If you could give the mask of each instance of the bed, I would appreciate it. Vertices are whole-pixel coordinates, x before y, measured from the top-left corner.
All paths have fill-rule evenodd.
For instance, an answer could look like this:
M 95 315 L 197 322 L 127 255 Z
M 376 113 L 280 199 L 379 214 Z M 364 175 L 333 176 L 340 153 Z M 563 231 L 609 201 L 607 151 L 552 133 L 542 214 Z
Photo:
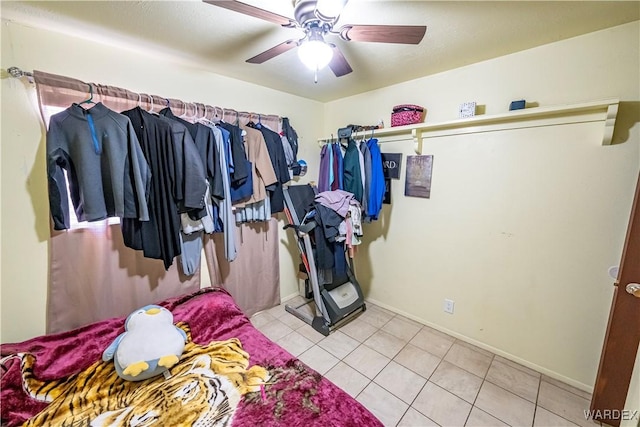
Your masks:
M 105 425 L 172 426 L 188 425 L 201 426 L 382 426 L 371 413 L 353 398 L 260 333 L 240 310 L 227 292 L 219 288 L 209 288 L 187 295 L 158 303 L 173 313 L 175 323 L 188 333 L 189 341 L 179 363 L 170 369 L 170 379 L 162 376 L 139 382 L 125 381 L 116 376 L 113 362 L 103 362 L 101 358 L 103 350 L 124 330 L 124 318 L 113 318 L 70 331 L 36 338 L 21 343 L 3 344 L 0 349 L 3 358 L 0 391 L 2 426 L 24 425 L 99 426 Z

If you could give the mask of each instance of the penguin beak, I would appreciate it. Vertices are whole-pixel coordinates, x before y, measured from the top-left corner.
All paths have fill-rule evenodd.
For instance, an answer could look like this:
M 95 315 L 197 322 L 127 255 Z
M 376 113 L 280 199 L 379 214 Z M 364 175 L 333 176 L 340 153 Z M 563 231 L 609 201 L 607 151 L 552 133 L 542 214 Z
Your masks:
M 150 315 L 154 315 L 159 313 L 161 310 L 158 308 L 153 308 L 146 310 L 146 314 Z

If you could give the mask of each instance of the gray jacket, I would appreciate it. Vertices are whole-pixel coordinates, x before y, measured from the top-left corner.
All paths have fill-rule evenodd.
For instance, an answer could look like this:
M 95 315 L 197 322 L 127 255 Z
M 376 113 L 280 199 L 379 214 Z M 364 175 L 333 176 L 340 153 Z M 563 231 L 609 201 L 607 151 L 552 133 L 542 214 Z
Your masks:
M 147 204 L 151 174 L 130 121 L 126 116 L 117 113 L 99 103 L 86 111 L 76 103 L 64 111 L 52 116 L 47 134 L 47 166 L 50 206 L 55 230 L 69 229 L 69 215 L 67 190 L 63 170 L 67 171 L 72 201 L 79 221 L 97 221 L 109 217 L 136 218 L 142 221 L 149 221 L 149 216 Z

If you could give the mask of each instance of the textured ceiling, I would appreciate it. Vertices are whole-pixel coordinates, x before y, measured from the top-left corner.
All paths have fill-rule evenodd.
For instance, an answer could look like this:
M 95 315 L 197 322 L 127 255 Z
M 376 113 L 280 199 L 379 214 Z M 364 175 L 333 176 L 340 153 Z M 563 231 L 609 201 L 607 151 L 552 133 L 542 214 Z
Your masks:
M 327 38 L 339 46 L 355 72 L 337 79 L 328 68 L 320 72 L 318 84 L 314 84 L 313 74 L 300 63 L 294 49 L 260 65 L 246 64 L 245 60 L 283 41 L 302 36 L 301 32 L 197 1 L 68 1 L 49 1 L 1 2 L 1 18 L 129 48 L 142 49 L 192 63 L 210 71 L 320 101 L 329 101 L 515 52 L 640 19 L 640 1 L 494 1 L 378 1 L 350 0 L 337 25 L 354 24 L 427 25 L 427 31 L 421 45 L 407 45 L 346 42 L 333 35 Z M 243 2 L 293 18 L 292 0 L 246 0 Z

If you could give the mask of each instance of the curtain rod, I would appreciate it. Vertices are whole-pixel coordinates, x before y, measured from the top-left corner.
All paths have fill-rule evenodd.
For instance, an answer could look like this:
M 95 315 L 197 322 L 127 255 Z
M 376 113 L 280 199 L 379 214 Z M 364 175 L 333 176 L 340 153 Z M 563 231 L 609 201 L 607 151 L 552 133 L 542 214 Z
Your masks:
M 208 113 L 214 113 L 210 118 L 217 117 L 220 110 L 220 117 L 223 119 L 225 114 L 230 114 L 238 119 L 241 115 L 250 119 L 254 117 L 259 120 L 261 117 L 270 118 L 277 117 L 280 122 L 283 118 L 274 114 L 266 114 L 251 112 L 240 111 L 216 106 L 207 105 L 203 103 L 191 102 L 184 101 L 177 99 L 171 99 L 155 95 L 134 92 L 126 89 L 93 83 L 87 83 L 71 78 L 53 75 L 36 71 L 33 72 L 25 71 L 16 66 L 7 68 L 7 71 L 12 77 L 17 78 L 27 77 L 30 83 L 38 80 L 38 74 L 42 74 L 83 84 L 89 88 L 85 92 L 96 94 L 102 96 L 108 96 L 116 98 L 132 100 L 133 99 L 125 96 L 118 96 L 121 94 L 137 96 L 138 104 L 143 102 L 151 106 L 151 110 L 155 106 L 170 107 L 168 108 L 182 107 L 184 114 L 188 114 L 190 106 L 193 107 L 194 113 L 190 118 L 195 118 L 208 117 Z M 112 94 L 105 94 L 104 91 L 110 91 Z M 159 100 L 163 102 L 156 102 Z

